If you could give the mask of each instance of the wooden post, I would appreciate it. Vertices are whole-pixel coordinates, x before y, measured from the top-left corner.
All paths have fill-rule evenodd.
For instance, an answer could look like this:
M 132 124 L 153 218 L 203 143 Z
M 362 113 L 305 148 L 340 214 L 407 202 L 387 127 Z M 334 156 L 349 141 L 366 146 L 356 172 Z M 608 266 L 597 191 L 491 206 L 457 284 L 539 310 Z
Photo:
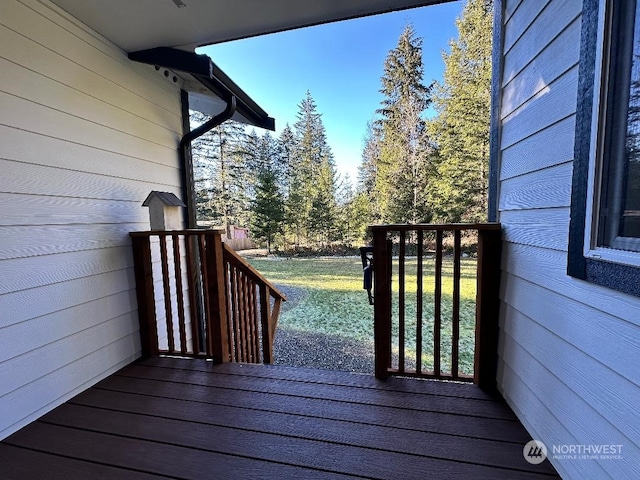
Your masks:
M 476 318 L 476 338 L 474 368 L 474 382 L 482 389 L 490 393 L 497 393 L 497 365 L 498 351 L 499 321 L 501 257 L 501 229 L 485 230 L 479 229 L 478 234 L 477 283 Z
M 215 231 L 206 231 L 205 236 L 207 290 L 204 294 L 208 296 L 208 311 L 206 316 L 207 320 L 206 324 L 208 349 L 214 361 L 221 363 L 230 361 L 228 342 L 227 304 L 226 299 L 226 278 L 223 259 L 223 248 L 221 236 L 221 232 Z
M 132 241 L 137 301 L 141 343 L 142 357 L 147 358 L 158 354 L 158 349 L 157 328 L 155 310 L 155 300 L 153 284 L 152 265 L 150 243 L 150 237 L 147 235 L 137 235 L 131 234 Z
M 375 352 L 375 376 L 379 379 L 386 379 L 388 375 L 388 369 L 390 366 L 391 354 L 391 251 L 386 239 L 386 231 L 382 229 L 373 229 L 373 244 L 374 290 L 374 330 Z

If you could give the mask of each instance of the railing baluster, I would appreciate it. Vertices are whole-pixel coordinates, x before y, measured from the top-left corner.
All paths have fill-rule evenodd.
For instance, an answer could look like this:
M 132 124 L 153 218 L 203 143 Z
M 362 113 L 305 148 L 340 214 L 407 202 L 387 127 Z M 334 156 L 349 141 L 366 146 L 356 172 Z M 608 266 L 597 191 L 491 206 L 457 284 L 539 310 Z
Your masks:
M 248 346 L 248 334 L 249 336 L 248 327 L 249 323 L 248 312 L 248 300 L 247 296 L 248 292 L 247 285 L 247 276 L 243 273 L 241 276 L 241 296 L 242 300 L 241 305 L 242 312 L 241 345 L 241 355 L 242 361 L 247 362 Z
M 194 251 L 193 247 L 194 241 L 197 242 L 197 237 L 187 233 L 185 236 L 185 244 L 187 275 L 187 285 L 189 297 L 189 309 L 191 329 L 191 335 L 194 355 L 198 355 L 202 353 L 202 349 L 200 343 L 200 331 L 198 313 L 197 300 L 198 296 L 195 290 L 198 288 L 196 270 L 193 266 L 197 265 L 197 261 L 194 255 Z
M 204 315 L 204 350 L 207 357 L 211 357 L 213 354 L 213 349 L 210 336 L 211 328 L 211 302 L 212 300 L 208 294 L 210 279 L 209 281 L 208 257 L 205 245 L 205 239 L 204 235 L 199 235 L 197 238 L 197 243 L 200 262 L 200 266 L 203 285 Z
M 399 349 L 398 358 L 398 371 L 402 374 L 405 370 L 405 260 L 406 238 L 406 233 L 401 230 L 399 237 L 398 274 L 399 286 L 398 309 L 398 345 Z
M 460 309 L 460 291 L 461 269 L 461 232 L 457 229 L 454 233 L 453 271 L 453 291 L 452 314 L 452 341 L 451 364 L 451 374 L 453 378 L 459 378 L 459 355 Z
M 232 335 L 233 339 L 232 344 L 232 357 L 234 361 L 238 361 L 239 343 L 239 333 L 240 329 L 239 322 L 239 312 L 238 271 L 236 267 L 230 264 L 229 269 L 231 290 L 232 294 L 230 303 L 233 314 L 230 320 L 232 329 Z
M 227 327 L 228 331 L 227 340 L 227 344 L 232 361 L 235 359 L 234 346 L 234 339 L 235 335 L 234 330 L 234 299 L 233 276 L 233 266 L 224 258 L 224 268 L 226 277 L 226 281 L 225 285 L 226 289 L 227 306 L 227 320 L 228 324 Z
M 173 257 L 174 263 L 174 270 L 176 282 L 177 307 L 178 309 L 178 322 L 180 341 L 180 352 L 184 355 L 187 351 L 186 330 L 183 291 L 180 243 L 180 237 L 176 234 L 172 234 Z
M 422 371 L 422 353 L 423 331 L 422 321 L 423 311 L 423 231 L 419 230 L 417 233 L 417 268 L 416 303 L 416 373 L 420 374 Z
M 252 362 L 258 362 L 260 357 L 259 340 L 259 327 L 258 329 L 259 322 L 257 304 L 256 292 L 257 284 L 253 281 L 251 282 L 250 299 L 251 316 L 252 346 Z
M 171 293 L 169 281 L 169 277 L 167 248 L 166 235 L 163 234 L 159 236 L 160 243 L 161 265 L 163 290 L 165 313 L 165 317 L 167 332 L 168 352 L 172 354 L 175 350 L 173 326 L 172 311 Z
M 435 277 L 434 294 L 434 373 L 436 377 L 441 376 L 441 325 L 442 321 L 441 312 L 442 288 L 442 273 L 443 239 L 443 231 L 436 231 L 436 245 L 434 273 Z
M 273 354 L 271 342 L 271 327 L 269 307 L 270 306 L 269 295 L 269 287 L 265 284 L 260 284 L 260 304 L 261 322 L 263 341 L 263 355 L 264 363 L 273 363 Z

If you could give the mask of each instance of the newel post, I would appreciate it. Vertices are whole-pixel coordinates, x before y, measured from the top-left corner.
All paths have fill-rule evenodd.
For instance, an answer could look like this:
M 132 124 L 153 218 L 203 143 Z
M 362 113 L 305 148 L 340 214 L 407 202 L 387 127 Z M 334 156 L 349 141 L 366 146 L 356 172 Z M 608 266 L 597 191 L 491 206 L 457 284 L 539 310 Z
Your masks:
M 152 261 L 149 235 L 141 234 L 131 233 L 133 252 L 135 280 L 141 343 L 141 353 L 143 358 L 147 358 L 158 354 L 157 323 L 155 309 L 155 299 L 153 283 Z
M 494 229 L 479 229 L 478 236 L 476 321 L 476 338 L 474 368 L 474 382 L 482 389 L 491 393 L 497 392 L 497 370 L 498 354 L 499 320 L 501 261 L 501 228 Z
M 373 256 L 374 280 L 374 333 L 375 355 L 375 376 L 379 379 L 387 379 L 390 365 L 391 355 L 391 253 L 391 243 L 386 240 L 386 230 L 373 228 Z
M 206 277 L 205 294 L 208 298 L 206 305 L 206 312 L 207 351 L 212 357 L 215 362 L 229 362 L 230 359 L 226 293 L 226 275 L 223 256 L 223 249 L 221 231 L 212 230 L 205 233 L 205 261 Z

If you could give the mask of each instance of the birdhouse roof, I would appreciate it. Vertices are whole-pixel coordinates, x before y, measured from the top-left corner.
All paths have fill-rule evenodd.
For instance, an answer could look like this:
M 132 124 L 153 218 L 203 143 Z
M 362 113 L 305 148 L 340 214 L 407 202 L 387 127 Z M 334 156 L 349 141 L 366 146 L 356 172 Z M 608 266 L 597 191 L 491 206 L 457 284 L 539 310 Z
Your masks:
M 152 200 L 152 199 L 156 198 L 161 201 L 164 205 L 168 206 L 183 207 L 187 207 L 175 194 L 168 192 L 152 191 L 145 200 L 141 206 L 149 206 Z

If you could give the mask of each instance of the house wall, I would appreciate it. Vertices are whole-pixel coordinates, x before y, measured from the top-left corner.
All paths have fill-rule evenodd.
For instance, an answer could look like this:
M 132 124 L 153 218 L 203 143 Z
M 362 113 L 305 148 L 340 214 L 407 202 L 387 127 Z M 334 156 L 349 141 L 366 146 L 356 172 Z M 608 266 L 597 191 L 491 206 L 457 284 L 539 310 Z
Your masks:
M 622 445 L 623 460 L 550 460 L 564 478 L 639 478 L 640 412 L 636 405 L 640 395 L 640 370 L 637 363 L 640 346 L 640 299 L 566 276 L 567 250 L 580 47 L 582 0 L 506 0 L 497 3 L 502 9 L 503 64 L 501 82 L 498 217 L 504 228 L 499 388 L 530 433 L 547 445 L 552 458 L 552 445 Z
M 148 211 L 140 205 L 151 190 L 162 190 L 181 195 L 177 148 L 182 128 L 179 89 L 151 67 L 130 62 L 126 54 L 45 0 L 3 0 L 0 4 L 0 408 L 0 439 L 6 436 L 139 356 L 140 349 L 129 231 L 148 230 Z

